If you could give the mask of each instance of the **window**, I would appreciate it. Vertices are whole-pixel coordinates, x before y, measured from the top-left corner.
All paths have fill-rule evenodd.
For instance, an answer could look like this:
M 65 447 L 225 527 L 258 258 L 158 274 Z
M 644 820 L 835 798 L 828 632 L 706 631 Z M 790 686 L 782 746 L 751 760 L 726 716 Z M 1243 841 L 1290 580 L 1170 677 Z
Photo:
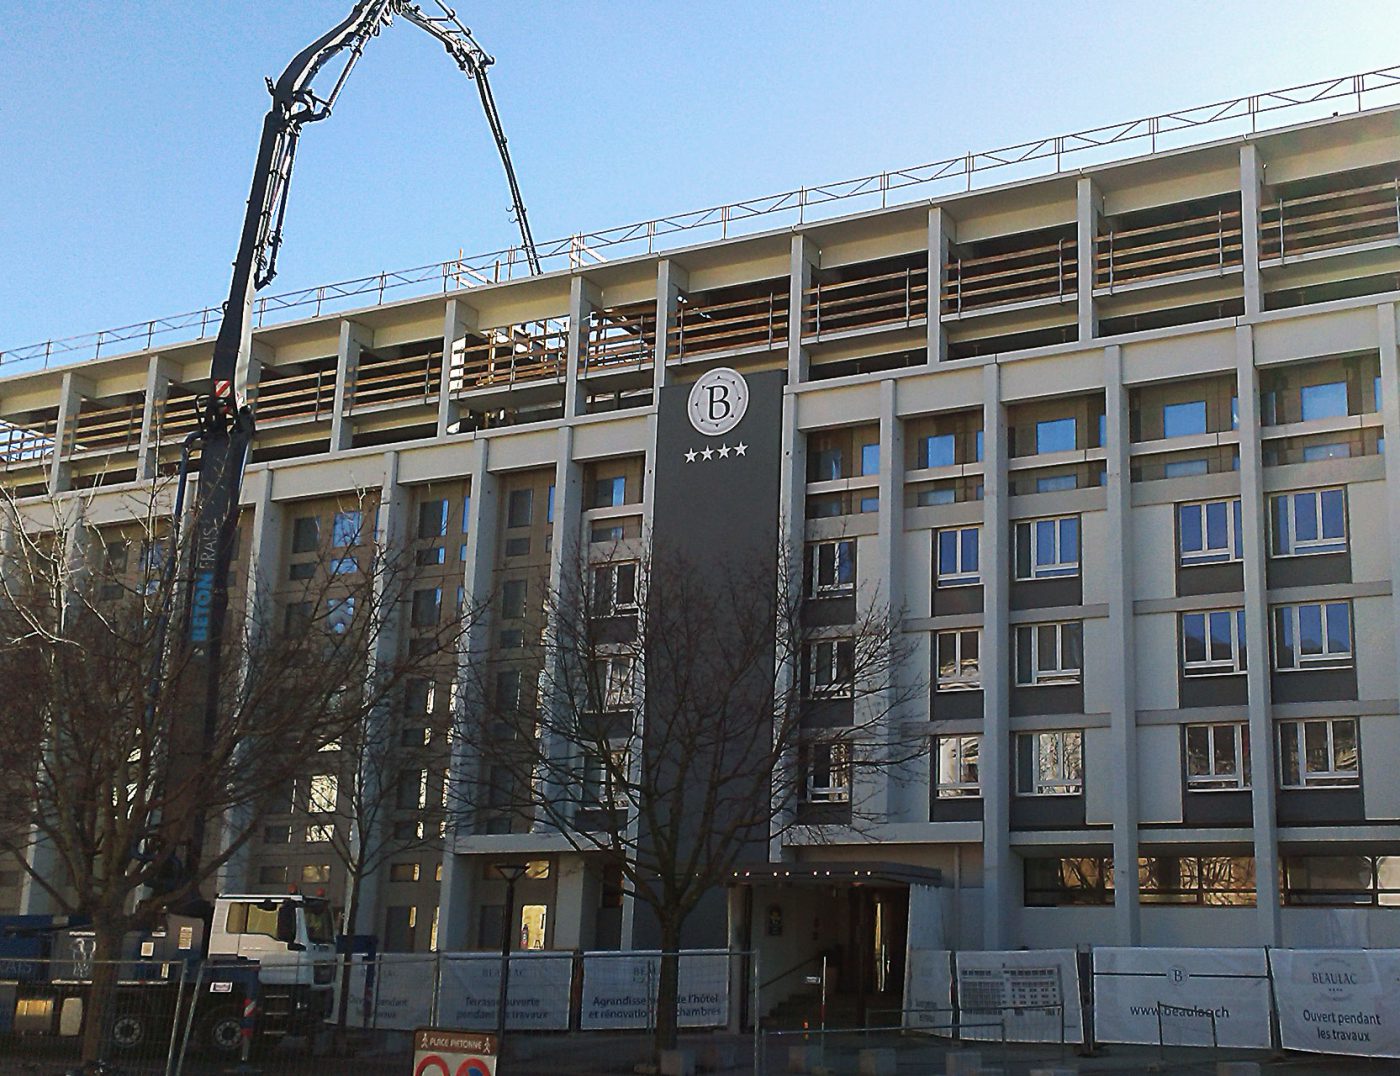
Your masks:
M 807 680 L 809 697 L 850 697 L 853 687 L 852 678 L 853 672 L 854 642 L 850 639 L 822 639 L 809 644 L 807 650 L 808 675 Z
M 1068 491 L 1078 488 L 1078 477 L 1073 473 L 1069 473 L 1036 478 L 1036 492 L 1040 493 Z
M 981 737 L 976 735 L 940 737 L 936 741 L 934 793 L 935 799 L 980 797 L 979 760 Z
M 296 518 L 293 523 L 292 553 L 304 553 L 316 551 L 319 545 L 319 519 L 313 516 Z
M 1044 454 L 1071 451 L 1077 448 L 1077 421 L 1071 417 L 1036 422 L 1036 454 Z
M 1172 438 L 1207 433 L 1206 406 L 1205 401 L 1192 401 L 1180 403 L 1168 404 L 1163 407 L 1163 437 Z
M 525 527 L 531 525 L 533 510 L 533 490 L 529 488 L 511 490 L 508 498 L 507 519 L 507 527 L 512 528 Z
M 1314 444 L 1305 445 L 1303 451 L 1303 462 L 1317 462 L 1331 459 L 1348 458 L 1351 454 L 1351 445 L 1346 442 L 1336 442 L 1332 443 Z
M 418 513 L 417 538 L 422 539 L 431 539 L 445 536 L 447 531 L 448 511 L 448 502 L 445 498 L 420 502 Z
M 596 566 L 593 570 L 593 615 L 598 616 L 616 616 L 635 611 L 637 607 L 636 584 L 637 562 L 620 562 Z
M 1278 606 L 1273 609 L 1275 639 L 1275 668 L 1279 671 L 1296 671 L 1308 669 L 1350 667 L 1353 663 L 1349 602 L 1333 602 Z
M 809 452 L 808 482 L 816 482 L 836 480 L 843 477 L 843 453 L 840 447 L 819 447 L 814 451 Z
M 343 635 L 347 633 L 354 619 L 356 598 L 352 596 L 340 598 L 327 598 L 326 629 L 336 635 Z
M 1326 418 L 1345 417 L 1348 413 L 1347 391 L 1345 382 L 1340 381 L 1321 384 L 1303 386 L 1301 390 L 1301 412 L 1303 421 L 1308 421 Z
M 332 535 L 332 544 L 334 548 L 350 548 L 360 544 L 363 520 L 362 513 L 357 510 L 337 512 L 334 517 Z
M 552 482 L 548 487 L 547 493 L 546 514 L 546 522 L 552 524 L 554 520 L 555 498 L 555 486 Z
M 1209 465 L 1207 460 L 1203 459 L 1174 460 L 1165 464 L 1162 476 L 1168 479 L 1201 476 L 1209 473 Z
M 1252 856 L 1237 857 L 1221 856 L 1153 856 L 1138 859 L 1138 876 L 1142 903 L 1217 906 L 1254 906 L 1256 901 L 1255 864 Z
M 629 786 L 627 776 L 629 772 L 629 755 L 625 743 L 609 745 L 605 756 L 595 751 L 587 753 L 583 761 L 581 800 L 586 809 L 609 810 L 621 810 L 626 808 L 629 797 Z
M 358 573 L 359 567 L 357 558 L 353 556 L 343 556 L 330 559 L 329 567 L 329 575 L 350 575 Z
M 1241 499 L 1184 503 L 1177 506 L 1179 557 L 1182 566 L 1229 562 L 1242 559 L 1242 542 Z
M 314 578 L 316 571 L 316 563 L 313 561 L 305 561 L 307 562 L 294 563 L 289 566 L 289 579 L 295 581 L 302 581 Z
M 416 882 L 420 880 L 421 868 L 418 862 L 391 863 L 388 879 L 392 882 Z
M 935 637 L 936 657 L 936 691 L 943 692 L 980 689 L 979 655 L 980 647 L 980 630 L 975 629 L 938 632 Z
M 392 829 L 394 840 L 402 842 L 410 842 L 423 839 L 425 834 L 423 822 L 396 822 Z
M 1082 625 L 1079 621 L 1016 626 L 1015 631 L 1016 653 L 1016 682 L 1018 686 L 1034 686 L 1079 683 L 1081 679 L 1082 659 Z
M 304 864 L 301 869 L 301 880 L 303 884 L 328 884 L 331 880 L 332 867 L 328 864 Z
M 333 774 L 319 774 L 311 776 L 308 809 L 312 813 L 332 813 L 337 809 L 338 795 L 338 777 Z
M 1338 787 L 1355 787 L 1359 785 L 1359 748 L 1356 719 L 1351 718 L 1279 722 L 1278 726 L 1281 787 L 1287 789 Z
M 283 902 L 271 900 L 261 900 L 256 902 L 244 901 L 229 902 L 224 926 L 227 933 L 242 935 L 250 934 L 263 935 L 274 938 L 278 936 L 279 911 Z
M 1270 496 L 1270 554 L 1276 557 L 1344 552 L 1347 547 L 1345 493 L 1342 488 L 1301 491 Z
M 950 466 L 956 464 L 956 439 L 954 434 L 944 434 L 925 437 L 919 440 L 917 450 L 917 467 L 921 469 Z
M 1018 734 L 1016 767 L 1017 779 L 1016 794 L 1026 796 L 1048 796 L 1077 795 L 1083 791 L 1083 768 L 1082 731 L 1073 730 Z
M 878 443 L 862 445 L 861 452 L 861 475 L 867 476 L 879 474 L 880 458 L 880 447 Z
M 1238 790 L 1250 788 L 1249 725 L 1241 723 L 1189 725 L 1185 727 L 1187 771 L 1187 788 L 1192 791 Z
M 1057 857 L 1034 856 L 1025 858 L 1023 866 L 1024 904 L 1028 907 L 1048 907 L 1072 905 L 1108 905 L 1113 903 L 1113 863 L 1111 857 L 1100 856 Z
M 1026 580 L 1079 575 L 1080 569 L 1080 536 L 1078 516 L 1068 516 L 1015 523 L 1016 562 L 1016 580 Z
M 441 603 L 441 587 L 417 589 L 413 592 L 411 610 L 411 625 L 416 628 L 431 628 L 437 625 L 440 617 Z
M 516 619 L 524 616 L 527 596 L 527 581 L 523 579 L 506 580 L 502 588 L 502 617 L 508 619 Z
M 804 787 L 804 800 L 809 803 L 850 803 L 851 765 L 849 744 L 841 740 L 815 740 L 806 744 L 806 777 Z
M 626 480 L 624 476 L 617 476 L 595 480 L 592 508 L 618 507 L 626 503 Z
M 1181 614 L 1181 627 L 1183 654 L 1183 674 L 1189 677 L 1236 674 L 1247 670 L 1244 613 L 1243 609 L 1233 610 L 1214 610 Z
M 496 672 L 496 707 L 503 711 L 514 711 L 520 706 L 522 678 L 520 669 L 506 669 Z
M 939 530 L 935 537 L 937 556 L 936 587 L 950 587 L 980 584 L 980 526 Z
M 826 597 L 850 594 L 854 590 L 856 544 L 853 538 L 808 544 L 809 597 Z
M 399 772 L 396 788 L 396 807 L 400 809 L 424 809 L 427 804 L 428 769 L 405 769 Z
M 268 844 L 289 844 L 291 840 L 291 827 L 286 825 L 268 825 L 263 828 L 263 843 Z
M 264 865 L 259 867 L 258 874 L 258 882 L 262 885 L 285 885 L 288 878 L 288 867 L 284 865 Z
M 332 839 L 333 827 L 325 824 L 312 824 L 305 828 L 304 837 L 305 843 L 326 843 Z
M 415 949 L 417 910 L 416 906 L 390 906 L 386 908 L 384 938 L 384 950 L 391 952 L 411 952 Z
M 589 691 L 593 696 L 591 708 L 595 710 L 616 711 L 630 708 L 632 701 L 631 675 L 632 669 L 631 659 L 624 657 L 598 659 L 594 664 L 595 685 Z
M 862 513 L 874 513 L 879 511 L 879 500 L 878 495 L 861 497 L 859 501 L 859 511 Z
M 1303 856 L 1283 858 L 1284 887 L 1283 898 L 1287 905 L 1374 905 L 1392 907 L 1400 906 L 1400 856 Z
M 614 542 L 620 542 L 624 537 L 625 530 L 623 525 L 619 524 L 594 526 L 591 531 L 590 540 L 595 543 Z

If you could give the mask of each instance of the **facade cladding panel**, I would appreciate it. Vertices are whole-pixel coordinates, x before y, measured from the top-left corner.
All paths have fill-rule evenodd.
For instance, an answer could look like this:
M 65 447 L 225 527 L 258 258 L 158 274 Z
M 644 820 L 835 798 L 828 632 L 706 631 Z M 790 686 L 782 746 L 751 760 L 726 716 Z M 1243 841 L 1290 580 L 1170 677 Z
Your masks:
M 551 573 L 572 550 L 674 548 L 708 579 L 756 555 L 775 571 L 784 556 L 815 574 L 809 622 L 834 635 L 868 593 L 901 610 L 910 698 L 895 719 L 928 746 L 896 775 L 860 773 L 879 812 L 865 825 L 791 830 L 750 856 L 836 880 L 817 885 L 746 882 L 713 894 L 696 915 L 685 944 L 758 946 L 784 966 L 831 945 L 896 947 L 937 907 L 953 948 L 1103 944 L 1400 945 L 1400 913 L 1386 886 L 1400 867 L 1400 718 L 1395 580 L 1400 571 L 1400 431 L 1396 304 L 1400 301 L 1400 239 L 1394 214 L 1361 212 L 1400 171 L 1400 111 L 1389 109 L 866 215 L 379 307 L 361 319 L 321 316 L 287 336 L 259 328 L 261 426 L 245 486 L 246 548 L 277 558 L 276 579 L 294 579 L 319 533 L 334 530 L 333 506 L 367 487 L 415 544 L 424 618 L 447 616 L 502 581 L 515 583 L 489 632 L 492 647 L 517 646 Z M 424 843 L 370 881 L 360 925 L 399 949 L 492 947 L 499 940 L 504 891 L 489 869 L 504 856 L 530 861 L 515 895 L 527 945 L 563 949 L 652 945 L 656 933 L 613 869 L 526 825 L 438 830 L 447 755 L 417 743 L 394 821 Z M 207 354 L 196 347 L 95 359 L 66 378 L 19 372 L 0 382 L 0 421 L 42 431 L 7 458 L 5 482 L 23 499 L 81 490 L 107 519 L 168 461 Z M 345 880 L 300 797 L 269 823 L 227 884 L 272 892 L 303 879 L 341 897 Z M 743 381 L 748 411 L 736 427 L 708 434 L 689 407 L 696 380 L 721 374 Z M 853 777 L 829 746 L 809 787 L 814 818 L 844 813 Z M 85 444 L 87 424 L 121 406 L 142 425 L 127 437 Z M 0 864 L 0 900 L 42 911 L 39 894 Z M 453 694 L 446 673 L 421 705 L 425 724 Z M 910 899 L 913 877 L 946 889 L 942 903 Z M 863 887 L 840 879 L 854 863 L 880 865 Z M 344 384 L 336 415 L 323 407 L 329 382 Z

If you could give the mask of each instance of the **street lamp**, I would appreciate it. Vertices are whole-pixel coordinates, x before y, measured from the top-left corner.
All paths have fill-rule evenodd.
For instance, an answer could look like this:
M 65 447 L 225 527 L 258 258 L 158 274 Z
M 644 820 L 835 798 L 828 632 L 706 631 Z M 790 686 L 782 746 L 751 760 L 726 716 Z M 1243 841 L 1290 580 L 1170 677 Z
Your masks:
M 515 884 L 527 872 L 527 865 L 520 863 L 497 863 L 493 869 L 506 883 L 506 894 L 501 933 L 501 959 L 497 1023 L 498 1057 L 503 1051 L 508 996 L 509 962 L 511 945 Z

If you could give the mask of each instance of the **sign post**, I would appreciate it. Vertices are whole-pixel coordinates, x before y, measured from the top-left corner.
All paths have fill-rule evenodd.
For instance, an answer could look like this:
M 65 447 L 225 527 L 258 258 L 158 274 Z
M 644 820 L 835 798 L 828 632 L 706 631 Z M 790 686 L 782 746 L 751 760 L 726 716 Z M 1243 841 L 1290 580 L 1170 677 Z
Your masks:
M 432 1028 L 417 1028 L 414 1033 L 414 1056 L 412 1076 L 496 1076 L 497 1038 L 493 1035 Z

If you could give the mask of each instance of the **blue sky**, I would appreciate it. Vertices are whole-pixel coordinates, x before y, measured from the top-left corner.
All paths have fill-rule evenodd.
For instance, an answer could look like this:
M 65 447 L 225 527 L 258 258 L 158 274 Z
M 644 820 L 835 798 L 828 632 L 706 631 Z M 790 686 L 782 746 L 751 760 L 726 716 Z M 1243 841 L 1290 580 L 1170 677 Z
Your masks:
M 492 79 L 537 237 L 546 238 L 897 166 L 1400 62 L 1400 6 L 1392 2 L 958 3 L 461 3 L 457 10 L 497 60 Z M 0 48 L 0 349 L 218 304 L 224 297 L 266 97 L 263 81 L 348 10 L 352 0 L 159 0 L 22 4 L 7 0 Z M 276 291 L 431 262 L 513 242 L 505 185 L 472 88 L 431 39 L 398 21 L 370 45 L 331 119 L 306 129 L 298 159 Z

